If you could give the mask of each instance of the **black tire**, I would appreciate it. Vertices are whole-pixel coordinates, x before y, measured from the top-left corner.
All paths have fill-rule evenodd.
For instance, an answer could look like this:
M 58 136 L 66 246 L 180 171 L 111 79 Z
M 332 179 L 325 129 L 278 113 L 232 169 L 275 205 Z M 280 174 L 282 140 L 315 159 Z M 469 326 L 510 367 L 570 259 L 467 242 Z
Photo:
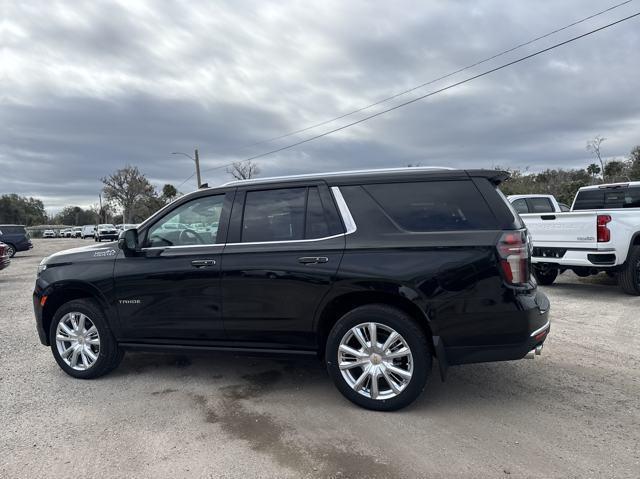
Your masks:
M 77 299 L 64 304 L 57 310 L 51 323 L 49 334 L 53 356 L 61 369 L 74 378 L 85 379 L 93 379 L 104 375 L 116 368 L 124 356 L 124 351 L 118 345 L 112 333 L 101 309 L 95 301 L 88 299 Z M 56 340 L 56 333 L 59 322 L 64 318 L 66 313 L 78 312 L 87 316 L 98 331 L 100 342 L 97 358 L 93 364 L 86 370 L 77 370 L 68 365 L 60 354 Z
M 553 284 L 557 277 L 559 273 L 558 268 L 552 267 L 546 267 L 534 266 L 533 270 L 536 280 L 539 284 L 547 286 Z
M 414 402 L 422 392 L 424 388 L 432 366 L 432 357 L 425 334 L 412 317 L 400 310 L 383 304 L 374 304 L 359 307 L 347 313 L 334 325 L 327 339 L 325 354 L 325 360 L 328 372 L 339 391 L 348 399 L 363 408 L 381 411 L 391 411 L 403 408 Z M 343 376 L 338 363 L 338 353 L 341 341 L 350 330 L 359 324 L 373 322 L 392 329 L 401 335 L 411 352 L 413 368 L 411 377 L 402 391 L 393 397 L 385 399 L 373 399 L 355 391 Z
M 16 252 L 16 251 L 15 247 L 11 244 L 6 243 L 8 248 L 7 251 L 9 257 L 11 258 L 15 256 Z
M 636 245 L 631 247 L 624 269 L 619 272 L 618 277 L 619 285 L 625 293 L 632 295 L 640 295 L 640 246 Z

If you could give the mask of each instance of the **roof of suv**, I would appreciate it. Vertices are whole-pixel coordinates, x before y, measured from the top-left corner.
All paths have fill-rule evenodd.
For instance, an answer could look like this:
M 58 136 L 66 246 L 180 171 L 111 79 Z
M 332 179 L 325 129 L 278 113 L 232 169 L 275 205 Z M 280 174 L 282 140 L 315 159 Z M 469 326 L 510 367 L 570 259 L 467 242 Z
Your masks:
M 285 183 L 312 180 L 328 180 L 332 183 L 338 184 L 343 183 L 356 183 L 362 181 L 371 181 L 381 178 L 397 180 L 405 180 L 422 178 L 432 176 L 443 177 L 461 177 L 478 176 L 487 178 L 497 185 L 509 177 L 509 173 L 498 170 L 466 170 L 443 167 L 406 167 L 404 168 L 396 168 L 361 170 L 331 172 L 264 178 L 257 178 L 245 180 L 237 180 L 226 183 L 220 186 L 260 185 L 264 184 Z

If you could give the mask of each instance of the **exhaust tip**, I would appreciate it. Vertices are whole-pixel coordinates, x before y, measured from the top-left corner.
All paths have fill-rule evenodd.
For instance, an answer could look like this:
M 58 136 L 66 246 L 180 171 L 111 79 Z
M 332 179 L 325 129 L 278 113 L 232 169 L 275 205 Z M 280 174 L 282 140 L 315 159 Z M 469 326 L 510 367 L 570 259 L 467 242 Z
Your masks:
M 525 357 L 527 359 L 534 359 L 536 355 L 537 356 L 540 356 L 542 353 L 543 345 L 538 345 L 533 349 L 526 354 Z

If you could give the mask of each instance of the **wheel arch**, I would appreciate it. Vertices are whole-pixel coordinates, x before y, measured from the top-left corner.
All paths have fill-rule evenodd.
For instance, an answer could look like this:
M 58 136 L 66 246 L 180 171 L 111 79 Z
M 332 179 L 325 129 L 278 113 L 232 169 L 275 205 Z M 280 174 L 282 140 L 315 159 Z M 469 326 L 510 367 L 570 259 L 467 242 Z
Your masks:
M 108 305 L 103 295 L 90 285 L 83 283 L 76 282 L 62 285 L 55 285 L 43 293 L 47 298 L 42 311 L 42 325 L 48 341 L 50 344 L 49 332 L 52 320 L 59 308 L 63 305 L 71 301 L 79 299 L 92 299 L 97 303 L 107 316 Z
M 387 292 L 373 291 L 356 291 L 342 294 L 333 298 L 322 306 L 317 316 L 316 329 L 318 340 L 318 350 L 323 353 L 329 333 L 337 321 L 346 313 L 360 306 L 375 304 L 381 304 L 395 307 L 412 317 L 427 336 L 428 342 L 432 355 L 437 356 L 434 346 L 434 332 L 430 321 L 426 313 L 416 303 L 401 295 Z

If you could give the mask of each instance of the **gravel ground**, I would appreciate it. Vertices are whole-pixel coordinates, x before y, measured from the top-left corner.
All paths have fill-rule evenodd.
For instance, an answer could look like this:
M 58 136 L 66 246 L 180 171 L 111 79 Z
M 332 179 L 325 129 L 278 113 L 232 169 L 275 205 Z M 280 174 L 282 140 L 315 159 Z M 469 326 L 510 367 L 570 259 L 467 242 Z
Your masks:
M 543 288 L 552 301 L 552 331 L 541 357 L 532 360 L 465 366 L 450 369 L 446 384 L 433 374 L 422 397 L 412 406 L 395 414 L 363 411 L 342 398 L 317 361 L 262 359 L 223 354 L 185 356 L 130 353 L 116 371 L 96 381 L 72 380 L 57 367 L 49 349 L 40 345 L 34 325 L 31 296 L 36 267 L 43 255 L 88 242 L 68 239 L 35 240 L 33 251 L 18 254 L 0 278 L 0 477 L 263 477 L 539 477 L 640 477 L 640 299 L 620 293 L 613 280 L 603 275 L 583 280 L 565 272 L 553 287 Z

